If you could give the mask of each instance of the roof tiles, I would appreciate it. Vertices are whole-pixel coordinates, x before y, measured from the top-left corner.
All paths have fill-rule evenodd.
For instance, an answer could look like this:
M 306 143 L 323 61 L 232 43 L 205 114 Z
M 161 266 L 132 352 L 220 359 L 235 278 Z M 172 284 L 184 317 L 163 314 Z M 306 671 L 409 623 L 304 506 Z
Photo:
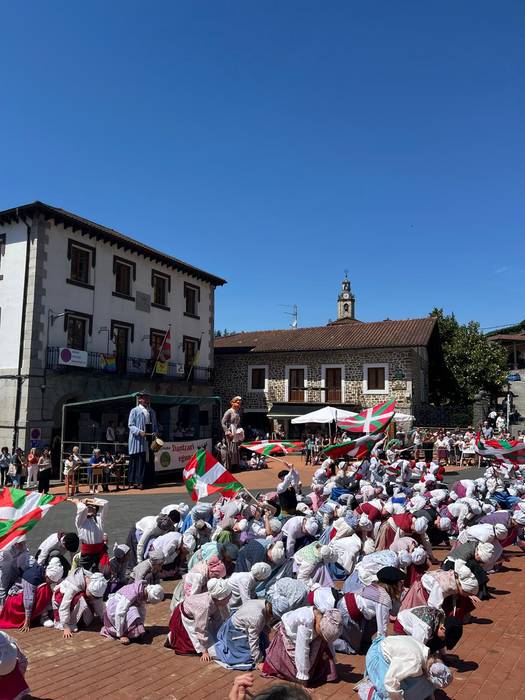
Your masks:
M 284 330 L 274 330 L 239 333 L 215 339 L 216 352 L 255 352 L 306 351 L 369 348 L 426 346 L 436 325 L 436 319 L 431 317 L 417 319 L 395 320 L 367 323 L 360 322 Z

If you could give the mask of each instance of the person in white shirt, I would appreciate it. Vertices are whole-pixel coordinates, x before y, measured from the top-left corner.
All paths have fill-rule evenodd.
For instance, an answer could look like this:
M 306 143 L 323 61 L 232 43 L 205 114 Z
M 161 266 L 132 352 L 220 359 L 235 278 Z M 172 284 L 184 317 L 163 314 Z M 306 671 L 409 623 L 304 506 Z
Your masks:
M 105 550 L 104 537 L 104 524 L 109 506 L 109 502 L 104 499 L 92 498 L 82 500 L 76 499 L 71 499 L 71 502 L 75 503 L 77 507 L 77 512 L 75 520 L 76 527 L 80 542 L 80 555 L 79 566 L 89 571 L 97 571 L 101 557 Z
M 282 621 L 268 649 L 263 667 L 263 674 L 306 685 L 314 685 L 337 680 L 332 644 L 339 637 L 342 627 L 342 617 L 340 612 L 332 608 L 323 613 L 315 607 L 307 606 L 285 613 L 282 617 Z
M 374 640 L 366 656 L 366 679 L 358 688 L 359 697 L 363 700 L 379 694 L 374 691 L 379 690 L 382 696 L 391 700 L 402 700 L 406 697 L 422 699 L 432 698 L 435 688 L 445 688 L 452 682 L 452 675 L 448 668 L 435 657 L 430 655 L 430 649 L 410 636 L 392 636 L 388 637 L 379 637 Z
M 269 578 L 273 568 L 267 563 L 261 562 L 253 565 L 249 572 L 234 572 L 227 580 L 231 588 L 232 593 L 229 602 L 229 607 L 231 614 L 248 601 L 256 598 L 256 587 L 258 583 Z
M 301 542 L 305 543 L 305 538 L 309 537 L 313 538 L 317 533 L 319 527 L 316 520 L 301 516 L 295 516 L 287 520 L 283 526 L 282 531 L 283 538 L 286 542 L 286 557 L 291 558 L 295 552 L 297 544 Z

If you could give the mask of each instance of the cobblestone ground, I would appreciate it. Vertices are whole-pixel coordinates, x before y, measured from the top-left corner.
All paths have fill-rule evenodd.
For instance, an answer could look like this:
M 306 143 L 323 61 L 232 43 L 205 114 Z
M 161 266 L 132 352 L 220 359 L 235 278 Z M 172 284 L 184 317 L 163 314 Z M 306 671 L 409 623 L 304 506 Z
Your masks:
M 123 647 L 117 642 L 102 638 L 95 629 L 80 632 L 71 640 L 63 640 L 60 632 L 37 627 L 26 634 L 13 632 L 29 658 L 30 664 L 27 676 L 34 698 L 56 700 L 78 696 L 87 700 L 109 697 L 119 700 L 180 700 L 190 697 L 194 700 L 227 698 L 235 674 L 212 663 L 204 664 L 194 657 L 179 657 L 163 646 L 169 619 L 169 598 L 160 605 L 148 607 L 148 643 Z M 444 692 L 436 692 L 436 698 L 454 698 L 484 700 L 494 699 L 511 700 L 525 697 L 525 637 L 523 607 L 525 603 L 525 555 L 515 547 L 506 552 L 510 559 L 503 571 L 491 576 L 493 598 L 481 604 L 472 623 L 466 626 L 463 639 L 449 659 L 454 671 L 454 683 Z M 169 498 L 174 489 L 162 489 L 160 493 L 132 496 L 127 494 L 112 496 L 112 508 L 119 500 L 118 516 L 107 530 L 114 539 L 113 527 L 123 531 L 122 521 L 129 526 L 135 515 L 151 513 L 166 503 L 180 500 L 181 490 L 177 489 L 179 497 Z M 364 657 L 338 655 L 339 682 L 312 690 L 313 697 L 321 700 L 327 698 L 358 697 L 351 690 L 364 671 Z M 58 508 L 67 508 L 69 523 L 73 512 L 71 506 L 65 505 L 54 509 L 32 534 L 31 540 L 37 542 L 56 527 L 65 525 Z M 238 476 L 251 489 L 274 487 L 276 469 Z M 274 682 L 256 675 L 255 691 Z M 310 467 L 301 469 L 306 483 Z M 175 582 L 166 582 L 165 588 L 170 593 Z M 438 550 L 438 557 L 446 553 Z

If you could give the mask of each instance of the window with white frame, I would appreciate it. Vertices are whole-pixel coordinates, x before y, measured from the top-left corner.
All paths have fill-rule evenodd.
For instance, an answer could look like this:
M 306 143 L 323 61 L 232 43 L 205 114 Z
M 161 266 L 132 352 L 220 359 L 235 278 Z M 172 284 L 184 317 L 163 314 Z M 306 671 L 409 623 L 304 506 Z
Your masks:
M 389 390 L 388 369 L 388 363 L 376 363 L 374 364 L 365 364 L 363 367 L 363 394 L 388 394 Z
M 251 392 L 263 392 L 268 390 L 268 366 L 257 365 L 248 367 L 248 390 Z
M 336 365 L 328 364 L 321 367 L 322 388 L 324 390 L 321 397 L 323 402 L 328 404 L 337 403 L 344 403 L 344 379 L 345 369 L 344 365 Z
M 286 366 L 285 371 L 286 400 L 290 402 L 308 402 L 308 393 L 306 388 L 307 374 L 307 366 L 302 366 L 295 365 L 291 366 Z

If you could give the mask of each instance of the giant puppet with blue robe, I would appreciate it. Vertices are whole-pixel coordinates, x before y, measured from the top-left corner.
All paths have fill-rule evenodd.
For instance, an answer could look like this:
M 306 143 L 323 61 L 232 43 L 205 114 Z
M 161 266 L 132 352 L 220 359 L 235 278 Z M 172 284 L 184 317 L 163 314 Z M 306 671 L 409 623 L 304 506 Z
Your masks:
M 150 405 L 150 395 L 145 390 L 137 395 L 137 406 L 130 411 L 128 422 L 129 433 L 128 448 L 129 459 L 128 480 L 129 485 L 136 485 L 142 489 L 152 480 L 153 466 L 153 460 L 150 448 L 152 435 L 156 435 L 158 428 L 156 413 Z

